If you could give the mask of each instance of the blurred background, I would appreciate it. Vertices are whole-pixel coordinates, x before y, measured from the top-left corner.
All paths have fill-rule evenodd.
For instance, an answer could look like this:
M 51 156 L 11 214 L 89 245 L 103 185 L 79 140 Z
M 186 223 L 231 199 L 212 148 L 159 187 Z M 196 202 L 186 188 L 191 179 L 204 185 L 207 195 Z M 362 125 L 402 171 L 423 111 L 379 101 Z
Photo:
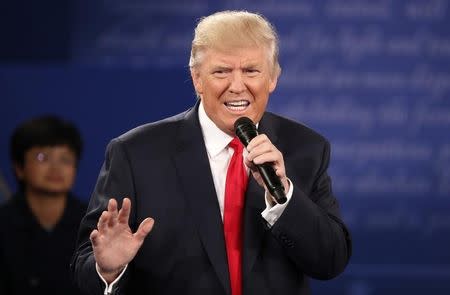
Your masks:
M 181 112 L 195 103 L 195 96 L 187 67 L 193 30 L 199 17 L 224 9 L 243 9 L 262 13 L 274 24 L 280 35 L 282 72 L 277 89 L 271 98 L 269 109 L 308 125 L 328 138 L 332 145 L 331 173 L 335 194 L 340 201 L 344 218 L 353 233 L 354 250 L 351 264 L 341 276 L 329 282 L 313 281 L 314 294 L 377 295 L 450 294 L 450 3 L 446 0 L 271 0 L 231 0 L 227 1 L 197 0 L 184 1 L 106 0 L 28 1 L 18 0 L 0 3 L 0 174 L 6 180 L 0 186 L 4 192 L 16 189 L 9 158 L 9 138 L 16 125 L 32 116 L 55 113 L 74 122 L 81 130 L 86 145 L 79 169 L 75 192 L 81 199 L 88 200 L 102 162 L 106 145 L 110 139 L 138 125 Z

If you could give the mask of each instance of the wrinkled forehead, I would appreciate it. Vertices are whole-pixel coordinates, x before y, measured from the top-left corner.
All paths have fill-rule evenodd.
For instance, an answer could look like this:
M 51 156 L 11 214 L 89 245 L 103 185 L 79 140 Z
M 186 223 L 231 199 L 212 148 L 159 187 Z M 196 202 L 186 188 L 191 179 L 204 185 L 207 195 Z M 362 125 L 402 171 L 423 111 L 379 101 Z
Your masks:
M 197 59 L 198 65 L 202 65 L 206 61 L 215 63 L 246 64 L 252 64 L 271 65 L 271 59 L 270 50 L 264 46 L 260 47 L 254 46 L 231 46 L 221 45 L 223 46 L 204 47 L 200 49 L 197 53 Z

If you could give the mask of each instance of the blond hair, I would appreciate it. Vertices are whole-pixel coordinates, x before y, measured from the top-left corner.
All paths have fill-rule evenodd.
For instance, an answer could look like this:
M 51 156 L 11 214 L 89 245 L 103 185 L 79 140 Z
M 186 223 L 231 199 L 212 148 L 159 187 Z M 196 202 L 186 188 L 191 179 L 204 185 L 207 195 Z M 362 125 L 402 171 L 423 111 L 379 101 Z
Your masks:
M 201 18 L 195 29 L 195 34 L 192 43 L 189 65 L 191 69 L 201 63 L 202 55 L 206 48 L 220 49 L 228 49 L 238 47 L 240 48 L 265 46 L 268 50 L 269 58 L 273 70 L 272 74 L 279 75 L 281 70 L 278 60 L 279 49 L 278 44 L 278 36 L 273 26 L 261 15 L 245 11 L 221 11 L 205 17 Z

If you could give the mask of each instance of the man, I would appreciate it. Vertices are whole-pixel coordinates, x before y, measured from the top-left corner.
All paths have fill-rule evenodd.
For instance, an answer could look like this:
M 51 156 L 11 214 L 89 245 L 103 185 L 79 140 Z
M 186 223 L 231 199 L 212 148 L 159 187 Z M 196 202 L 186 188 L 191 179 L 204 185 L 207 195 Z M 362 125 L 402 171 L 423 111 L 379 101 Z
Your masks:
M 15 129 L 11 139 L 11 157 L 19 188 L 17 193 L 0 207 L 0 294 L 16 295 L 29 294 L 67 294 L 71 295 L 79 294 L 76 287 L 72 282 L 68 265 L 75 247 L 76 235 L 80 221 L 87 207 L 71 195 L 82 147 L 81 137 L 77 129 L 72 124 L 54 116 L 45 116 L 26 121 Z
M 329 144 L 323 137 L 306 127 L 265 111 L 270 93 L 275 90 L 279 73 L 277 36 L 271 25 L 260 15 L 242 11 L 224 11 L 203 18 L 196 27 L 190 58 L 191 77 L 199 99 L 192 109 L 173 117 L 139 127 L 113 140 L 108 146 L 105 160 L 87 214 L 81 224 L 78 246 L 72 265 L 77 282 L 87 294 L 230 294 L 309 294 L 308 276 L 319 279 L 329 279 L 341 273 L 348 262 L 351 251 L 349 233 L 340 218 L 337 200 L 333 197 L 330 179 L 326 172 L 329 160 Z M 271 163 L 283 185 L 288 199 L 284 204 L 278 204 L 266 191 L 255 164 Z M 261 134 L 253 139 L 242 154 L 242 148 L 233 138 L 235 121 L 244 115 L 256 123 Z M 234 199 L 242 193 L 242 199 Z

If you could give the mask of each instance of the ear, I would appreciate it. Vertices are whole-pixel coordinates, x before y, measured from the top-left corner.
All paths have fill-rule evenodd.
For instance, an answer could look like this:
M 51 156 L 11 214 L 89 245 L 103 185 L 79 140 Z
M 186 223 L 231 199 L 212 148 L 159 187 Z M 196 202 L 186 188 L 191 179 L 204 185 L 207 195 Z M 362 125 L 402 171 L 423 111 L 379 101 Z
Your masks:
M 200 76 L 200 71 L 197 69 L 193 67 L 192 67 L 190 71 L 191 72 L 191 76 L 195 90 L 197 94 L 202 94 L 203 92 L 202 80 Z
M 24 170 L 22 166 L 16 163 L 14 163 L 14 169 L 16 176 L 19 180 L 23 180 L 24 174 Z
M 276 88 L 279 75 L 275 74 L 271 76 L 274 76 L 270 78 L 269 89 L 269 93 L 272 93 Z

